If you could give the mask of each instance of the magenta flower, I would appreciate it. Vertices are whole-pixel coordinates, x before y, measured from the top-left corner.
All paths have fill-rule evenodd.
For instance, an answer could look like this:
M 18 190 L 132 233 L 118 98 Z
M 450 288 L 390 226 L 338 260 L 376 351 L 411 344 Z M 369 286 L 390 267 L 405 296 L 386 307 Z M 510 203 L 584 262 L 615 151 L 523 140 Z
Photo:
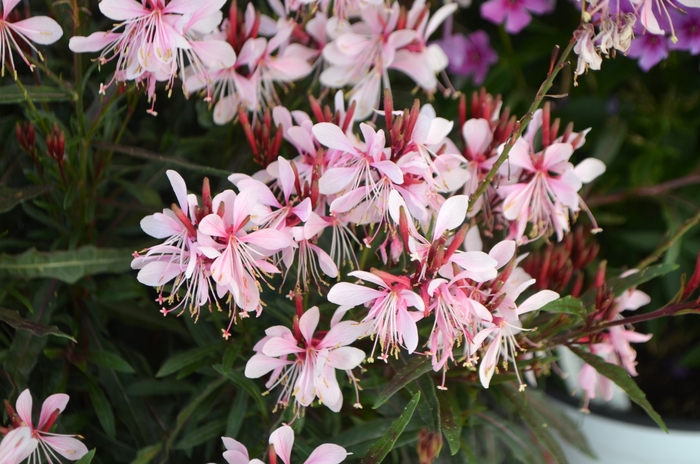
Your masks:
M 629 57 L 638 59 L 638 64 L 641 69 L 647 72 L 664 59 L 668 57 L 668 50 L 666 38 L 662 35 L 648 34 L 637 35 L 631 44 L 629 52 Z
M 449 62 L 447 69 L 450 74 L 462 76 L 472 76 L 474 85 L 480 85 L 484 80 L 489 70 L 498 60 L 498 55 L 490 45 L 490 40 L 487 34 L 483 30 L 479 30 L 472 33 L 468 36 L 460 33 L 453 34 L 443 38 L 436 42 L 440 45 L 447 55 Z
M 61 38 L 63 32 L 59 24 L 54 20 L 46 16 L 38 16 L 14 22 L 10 21 L 9 17 L 10 13 L 21 0 L 2 0 L 2 14 L 0 18 L 0 77 L 4 76 L 6 53 L 9 57 L 10 66 L 15 72 L 15 79 L 17 75 L 12 53 L 13 48 L 18 52 L 25 63 L 33 70 L 35 66 L 29 62 L 20 47 L 17 37 L 38 54 L 39 58 L 43 60 L 43 56 L 32 43 L 33 42 L 44 45 L 52 44 Z
M 73 435 L 67 435 L 51 433 L 49 431 L 54 424 L 60 414 L 65 408 L 69 400 L 69 396 L 65 394 L 55 394 L 48 397 L 43 403 L 38 424 L 34 426 L 32 418 L 32 399 L 30 391 L 26 389 L 19 396 L 16 403 L 16 413 L 30 429 L 32 438 L 38 439 L 38 446 L 33 452 L 31 459 L 40 460 L 42 452 L 47 462 L 52 463 L 54 459 L 58 460 L 56 453 L 71 461 L 76 461 L 82 458 L 88 451 L 87 447 Z
M 552 11 L 555 5 L 553 1 L 547 0 L 489 0 L 481 5 L 480 9 L 482 17 L 496 24 L 501 24 L 505 23 L 505 30 L 511 34 L 517 34 L 531 22 L 531 13 L 540 15 Z
M 678 41 L 674 43 L 673 41 L 669 40 L 668 45 L 669 49 L 674 50 L 685 50 L 689 51 L 691 55 L 696 55 L 700 54 L 700 9 L 687 9 L 685 14 L 680 13 L 672 8 L 671 14 L 674 19 Z
M 316 397 L 332 411 L 338 412 L 342 406 L 343 398 L 335 373 L 336 369 L 346 371 L 355 385 L 356 381 L 351 371 L 363 361 L 365 354 L 362 350 L 348 346 L 364 334 L 366 326 L 353 321 L 345 321 L 332 324 L 331 329 L 322 337 L 314 336 L 319 320 L 320 315 L 317 307 L 311 307 L 304 313 L 295 325 L 295 334 L 284 326 L 276 326 L 266 330 L 267 336 L 257 345 L 259 352 L 246 363 L 245 375 L 250 378 L 258 378 L 272 371 L 272 375 L 266 386 L 270 389 L 282 383 L 284 387 L 277 402 L 286 408 L 292 395 L 299 406 L 307 408 Z
M 0 464 L 18 464 L 31 455 L 38 445 L 38 440 L 32 437 L 32 433 L 29 427 L 24 426 L 12 430 L 7 433 L 0 444 Z

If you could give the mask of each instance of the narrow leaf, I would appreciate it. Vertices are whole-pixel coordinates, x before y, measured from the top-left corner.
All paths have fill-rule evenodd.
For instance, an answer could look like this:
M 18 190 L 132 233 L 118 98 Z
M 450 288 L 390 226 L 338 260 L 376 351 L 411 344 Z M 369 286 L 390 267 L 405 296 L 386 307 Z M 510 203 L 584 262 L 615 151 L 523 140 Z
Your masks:
M 398 370 L 396 374 L 379 395 L 373 406 L 376 409 L 386 402 L 390 398 L 408 384 L 432 369 L 432 366 L 428 357 L 422 356 L 413 356 L 406 365 Z
M 248 403 L 247 398 L 249 396 L 238 392 L 229 412 L 225 435 L 226 437 L 235 438 L 238 436 L 247 412 Z
M 440 406 L 440 410 L 441 428 L 449 446 L 451 455 L 455 455 L 460 451 L 463 422 L 459 405 L 454 396 L 449 390 L 438 395 Z
M 3 186 L 0 187 L 0 213 L 4 213 L 9 211 L 23 202 L 39 196 L 51 189 L 49 186 L 37 185 L 33 185 L 20 188 L 11 188 Z
M 227 419 L 219 419 L 205 424 L 198 427 L 192 432 L 188 434 L 181 440 L 177 444 L 173 449 L 186 450 L 206 442 L 217 437 L 221 437 L 227 424 Z
M 130 251 L 113 249 L 99 249 L 93 246 L 85 246 L 76 250 L 64 251 L 40 252 L 35 249 L 31 249 L 19 255 L 0 254 L 0 275 L 5 275 L 30 279 L 35 278 L 54 278 L 70 284 L 74 283 L 85 276 L 109 272 L 115 273 L 129 271 L 132 257 Z
M 95 456 L 96 450 L 94 447 L 92 450 L 91 450 L 79 460 L 74 464 L 90 464 Z
M 595 368 L 597 372 L 611 380 L 626 392 L 632 400 L 642 407 L 661 429 L 668 433 L 668 429 L 660 415 L 654 409 L 647 399 L 645 394 L 631 378 L 625 369 L 616 365 L 607 362 L 598 356 L 587 352 L 577 347 L 569 346 L 570 350 L 590 365 Z
M 421 394 L 421 400 L 417 408 L 419 415 L 429 430 L 441 434 L 441 424 L 440 407 L 433 380 L 428 375 L 423 375 L 406 386 L 407 390 L 413 395 L 419 390 Z
M 107 436 L 114 440 L 116 434 L 115 424 L 113 412 L 106 396 L 98 384 L 88 378 L 87 383 L 88 391 L 90 399 L 98 419 Z
M 136 458 L 129 464 L 149 464 L 158 454 L 162 448 L 162 443 L 157 443 L 140 449 L 137 453 Z
M 572 296 L 565 296 L 549 303 L 542 307 L 539 311 L 554 313 L 560 313 L 576 315 L 578 319 L 583 320 L 586 315 L 586 310 L 581 300 Z
M 86 357 L 89 362 L 120 372 L 132 374 L 136 373 L 129 363 L 116 354 L 105 351 L 97 350 L 91 350 L 86 353 Z
M 49 86 L 25 85 L 24 88 L 27 92 L 27 96 L 33 103 L 48 102 L 54 102 L 67 101 L 78 97 L 70 94 L 59 88 Z M 26 101 L 25 95 L 19 87 L 14 84 L 0 87 L 0 104 L 13 104 L 22 103 Z
M 416 392 L 410 401 L 406 406 L 402 414 L 396 420 L 382 438 L 372 446 L 362 460 L 360 464 L 380 464 L 386 456 L 392 449 L 394 445 L 410 421 L 418 404 L 421 396 L 420 392 Z
M 227 374 L 225 374 L 227 378 L 245 390 L 254 399 L 264 418 L 267 419 L 268 415 L 268 409 L 263 398 L 262 394 L 256 384 L 252 380 L 247 378 L 240 371 L 232 370 Z M 213 368 L 218 372 L 223 374 L 222 369 L 220 365 L 214 365 Z
M 19 330 L 29 331 L 36 336 L 42 337 L 52 335 L 68 339 L 76 343 L 78 342 L 72 337 L 62 332 L 55 326 L 48 326 L 22 318 L 17 311 L 3 308 L 0 308 L 0 320 Z
M 630 288 L 635 287 L 654 278 L 662 276 L 677 269 L 679 265 L 673 264 L 660 264 L 656 265 L 650 266 L 640 271 L 625 277 L 619 277 L 611 279 L 607 282 L 609 288 L 613 289 L 615 296 L 619 296 L 626 290 Z
M 156 378 L 161 378 L 176 372 L 200 361 L 222 348 L 220 344 L 216 344 L 200 348 L 197 348 L 176 354 L 167 359 L 156 374 Z

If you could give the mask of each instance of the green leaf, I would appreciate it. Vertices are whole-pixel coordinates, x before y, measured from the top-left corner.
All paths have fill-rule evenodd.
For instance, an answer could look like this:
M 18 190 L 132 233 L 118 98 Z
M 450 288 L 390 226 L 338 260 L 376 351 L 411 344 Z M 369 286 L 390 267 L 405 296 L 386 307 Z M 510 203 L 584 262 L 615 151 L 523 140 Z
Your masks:
M 125 250 L 111 249 L 99 249 L 93 246 L 85 246 L 76 250 L 66 251 L 40 252 L 33 248 L 19 255 L 0 254 L 0 275 L 6 275 L 30 279 L 35 278 L 54 278 L 70 284 L 74 283 L 85 276 L 109 272 L 116 273 L 129 271 L 132 258 L 131 252 Z
M 74 464 L 90 464 L 95 456 L 96 450 L 94 447 L 92 450 L 91 450 L 79 460 Z
M 404 366 L 398 370 L 396 374 L 379 395 L 373 406 L 374 409 L 377 409 L 396 393 L 419 377 L 432 369 L 432 366 L 427 356 L 415 356 L 410 358 L 409 362 Z
M 88 377 L 87 382 L 88 391 L 90 399 L 98 419 L 107 436 L 113 439 L 116 437 L 116 432 L 113 412 L 106 396 L 98 384 L 89 378 Z
M 239 371 L 232 370 L 227 373 L 229 374 L 224 374 L 227 378 L 248 392 L 248 393 L 256 402 L 261 413 L 266 420 L 268 416 L 268 410 L 262 395 L 258 387 L 252 380 L 247 378 Z M 222 374 L 224 373 L 220 365 L 213 365 L 214 370 Z
M 120 372 L 134 374 L 135 371 L 128 362 L 122 359 L 119 355 L 105 351 L 97 350 L 91 350 L 85 353 L 85 357 L 89 362 Z
M 374 444 L 363 458 L 361 464 L 380 464 L 386 456 L 391 450 L 403 431 L 409 423 L 420 400 L 421 394 L 417 391 L 405 408 L 402 414 L 396 420 L 382 438 Z
M 188 433 L 183 439 L 178 442 L 174 449 L 185 450 L 206 442 L 216 437 L 221 437 L 225 429 L 227 423 L 227 419 L 219 419 L 221 420 L 216 420 L 197 427 L 192 433 Z
M 613 290 L 616 297 L 621 295 L 626 290 L 630 288 L 635 287 L 654 278 L 662 276 L 677 269 L 679 266 L 675 264 L 660 264 L 656 265 L 650 266 L 640 271 L 625 277 L 619 277 L 611 279 L 607 282 L 608 287 Z
M 553 313 L 566 314 L 570 314 L 575 315 L 579 320 L 583 321 L 586 316 L 586 310 L 581 300 L 572 296 L 565 296 L 549 303 L 542 307 L 540 311 Z
M 39 196 L 51 189 L 51 186 L 35 185 L 19 188 L 11 188 L 4 186 L 0 186 L 0 213 L 4 213 L 9 211 L 19 204 L 23 202 Z
M 546 421 L 537 414 L 530 406 L 527 400 L 527 396 L 522 392 L 517 391 L 511 384 L 504 384 L 501 390 L 514 406 L 517 414 L 526 424 L 540 444 L 551 454 L 555 462 L 563 464 L 568 462 L 564 453 L 559 444 L 547 429 L 548 425 Z
M 597 372 L 611 380 L 626 392 L 632 400 L 642 407 L 661 429 L 668 433 L 668 429 L 661 417 L 653 408 L 647 399 L 645 394 L 631 378 L 625 369 L 616 365 L 607 362 L 598 356 L 587 352 L 577 347 L 569 346 L 570 350 L 582 359 L 588 364 L 595 368 Z
M 18 330 L 30 331 L 33 335 L 40 337 L 51 335 L 69 339 L 75 343 L 78 342 L 72 337 L 62 332 L 55 326 L 48 326 L 29 320 L 22 318 L 17 311 L 3 308 L 0 308 L 0 320 L 1 320 Z
M 31 85 L 23 85 L 30 100 L 35 103 L 48 102 L 56 102 L 73 100 L 77 99 L 77 95 L 72 95 L 61 89 L 56 87 Z M 5 104 L 13 104 L 22 103 L 26 101 L 25 95 L 17 85 L 12 84 L 7 86 L 0 87 L 0 105 Z
M 148 446 L 139 450 L 134 460 L 129 464 L 147 464 L 151 462 L 158 454 L 162 448 L 162 443 L 156 443 L 156 444 Z
M 421 394 L 421 400 L 418 406 L 418 411 L 419 415 L 430 431 L 441 434 L 441 424 L 440 407 L 434 382 L 428 375 L 423 375 L 405 387 L 411 394 L 415 394 L 419 390 Z
M 230 370 L 235 360 L 241 352 L 241 345 L 238 343 L 231 343 L 225 349 L 221 365 L 223 374 L 226 375 Z
M 213 353 L 221 349 L 221 344 L 217 344 L 193 349 L 187 351 L 175 354 L 166 360 L 156 374 L 156 378 L 161 378 L 179 371 L 204 359 Z
M 241 392 L 237 393 L 229 412 L 225 435 L 226 437 L 235 438 L 237 437 L 246 416 L 248 402 L 247 400 L 248 396 Z
M 451 391 L 443 391 L 438 396 L 440 408 L 441 429 L 447 441 L 452 457 L 460 451 L 463 422 L 460 407 Z
M 169 380 L 144 380 L 133 383 L 127 386 L 126 391 L 129 396 L 164 396 L 181 393 L 191 393 L 195 390 L 194 386 L 186 382 L 175 381 L 167 379 Z

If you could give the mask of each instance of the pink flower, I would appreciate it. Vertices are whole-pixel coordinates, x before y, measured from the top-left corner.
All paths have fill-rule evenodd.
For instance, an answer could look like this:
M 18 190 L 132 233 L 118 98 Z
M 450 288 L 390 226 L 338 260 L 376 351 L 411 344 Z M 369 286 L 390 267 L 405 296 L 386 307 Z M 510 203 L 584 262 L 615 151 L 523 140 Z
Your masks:
M 298 406 L 307 407 L 316 397 L 332 411 L 338 412 L 342 406 L 343 400 L 342 394 L 336 378 L 335 369 L 344 370 L 356 385 L 356 380 L 351 372 L 366 357 L 362 350 L 348 346 L 364 334 L 366 327 L 353 321 L 345 321 L 332 324 L 331 329 L 323 337 L 314 337 L 320 315 L 317 306 L 307 309 L 295 325 L 295 333 L 283 326 L 276 326 L 266 330 L 267 336 L 258 344 L 259 352 L 246 363 L 245 375 L 250 378 L 258 378 L 273 370 L 273 374 L 266 386 L 271 389 L 280 384 L 285 385 L 277 403 L 286 407 L 293 395 Z
M 50 463 L 57 458 L 56 453 L 71 461 L 76 461 L 82 458 L 88 451 L 87 447 L 73 435 L 67 435 L 51 433 L 49 431 L 54 424 L 60 414 L 65 408 L 69 400 L 69 396 L 65 394 L 55 394 L 50 396 L 43 402 L 39 422 L 35 428 L 32 418 L 32 399 L 30 391 L 26 389 L 19 396 L 16 403 L 16 411 L 18 415 L 31 431 L 31 436 L 38 441 L 38 446 L 32 454 L 32 459 L 41 460 L 41 450 L 45 459 Z
M 473 83 L 476 85 L 482 84 L 489 70 L 498 60 L 498 56 L 491 46 L 489 38 L 485 31 L 479 30 L 472 33 L 468 36 L 458 33 L 444 37 L 435 43 L 441 46 L 447 55 L 449 62 L 447 69 L 450 74 L 461 76 L 472 76 Z
M 12 430 L 7 433 L 0 444 L 0 464 L 18 464 L 31 455 L 38 445 L 38 440 L 32 437 L 32 430 L 28 427 L 24 426 Z
M 35 66 L 29 62 L 21 49 L 16 37 L 20 39 L 28 46 L 38 54 L 39 58 L 43 61 L 43 56 L 32 43 L 33 42 L 44 45 L 52 44 L 61 38 L 63 32 L 59 24 L 54 20 L 46 16 L 38 16 L 18 21 L 11 21 L 9 17 L 11 12 L 21 0 L 2 0 L 2 16 L 0 16 L 0 77 L 4 76 L 6 53 L 9 57 L 9 63 L 14 72 L 15 80 L 17 76 L 16 68 L 12 55 L 13 48 L 18 52 L 25 63 L 33 70 Z
M 553 1 L 545 0 L 489 0 L 481 5 L 481 16 L 495 24 L 501 24 L 505 23 L 505 30 L 511 34 L 517 34 L 529 24 L 531 20 L 531 12 L 540 15 L 552 11 L 555 5 Z
M 276 430 L 270 435 L 269 442 L 274 448 L 274 451 L 284 464 L 291 464 L 291 452 L 294 441 L 294 433 L 291 427 L 284 425 Z M 346 459 L 348 454 L 344 448 L 338 445 L 332 444 L 322 444 L 316 448 L 303 464 L 338 464 Z
M 413 292 L 410 280 L 404 276 L 396 276 L 380 270 L 373 269 L 372 273 L 363 271 L 351 271 L 348 275 L 379 285 L 380 289 L 373 289 L 361 285 L 342 282 L 333 286 L 327 296 L 329 301 L 336 304 L 351 307 L 364 304 L 371 305 L 368 314 L 362 321 L 372 324 L 369 332 L 376 337 L 370 359 L 371 362 L 378 342 L 380 343 L 382 353 L 379 359 L 386 361 L 389 354 L 398 356 L 399 346 L 403 346 L 410 354 L 416 350 L 419 340 L 416 322 L 424 317 L 425 304 L 421 297 Z M 407 307 L 414 307 L 418 311 L 409 311 Z

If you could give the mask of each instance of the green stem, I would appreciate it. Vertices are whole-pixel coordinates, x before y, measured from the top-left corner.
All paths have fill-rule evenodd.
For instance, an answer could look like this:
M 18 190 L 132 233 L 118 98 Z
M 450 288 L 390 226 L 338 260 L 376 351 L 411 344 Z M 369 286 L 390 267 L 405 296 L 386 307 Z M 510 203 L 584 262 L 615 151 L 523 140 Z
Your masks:
M 521 119 L 517 121 L 505 145 L 501 154 L 493 166 L 470 199 L 469 204 L 468 211 L 471 211 L 478 198 L 484 193 L 497 174 L 501 165 L 504 163 L 517 140 L 522 134 L 534 115 L 534 113 L 538 108 L 547 94 L 560 70 L 568 64 L 566 60 L 576 43 L 573 37 L 567 46 L 564 50 L 556 64 L 552 67 L 545 80 L 541 85 L 537 93 L 535 98 L 528 111 Z
M 665 252 L 674 245 L 674 243 L 678 240 L 687 232 L 700 221 L 700 209 L 696 214 L 687 220 L 669 239 L 658 246 L 653 253 L 639 263 L 636 268 L 639 269 L 643 269 L 658 260 L 663 254 Z

